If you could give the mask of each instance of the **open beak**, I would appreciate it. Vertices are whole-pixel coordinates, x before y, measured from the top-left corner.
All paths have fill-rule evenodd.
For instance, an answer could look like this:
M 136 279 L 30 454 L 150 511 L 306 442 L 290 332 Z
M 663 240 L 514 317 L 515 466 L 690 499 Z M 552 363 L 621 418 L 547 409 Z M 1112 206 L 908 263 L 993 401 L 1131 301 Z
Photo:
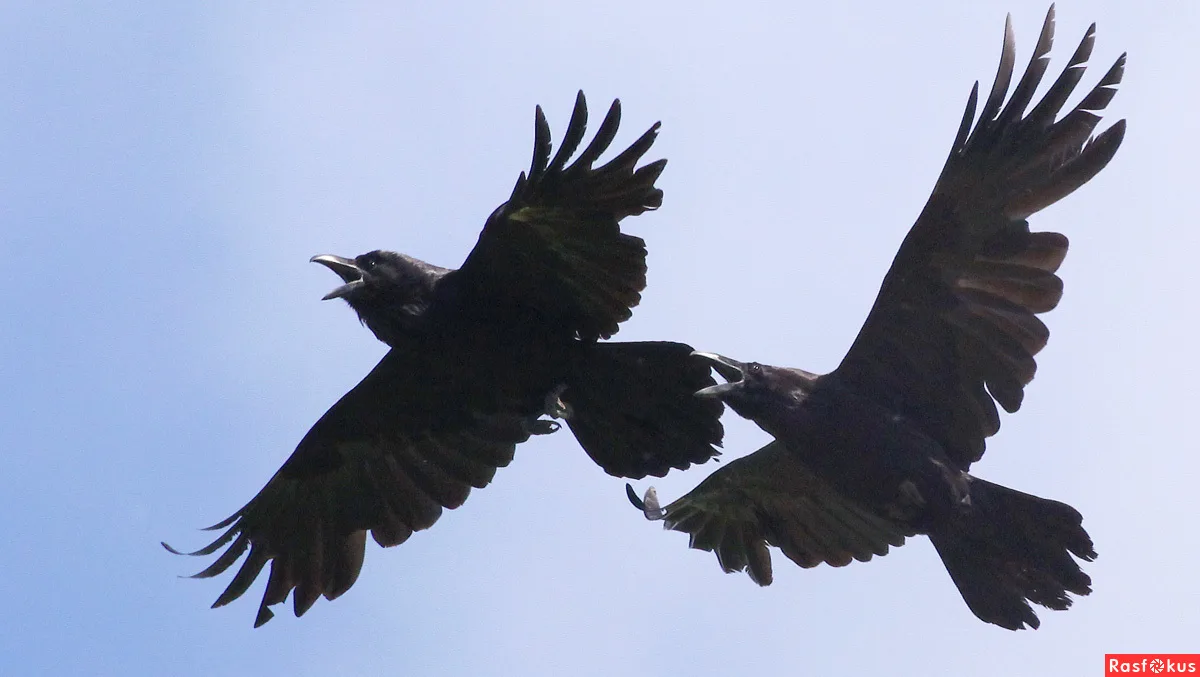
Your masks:
M 707 387 L 695 392 L 695 396 L 705 398 L 717 398 L 737 388 L 741 383 L 744 377 L 745 364 L 718 354 L 695 351 L 690 354 L 708 361 L 711 367 L 728 382 Z
M 345 283 L 326 294 L 321 300 L 327 300 L 346 296 L 365 284 L 362 271 L 356 264 L 354 260 L 334 255 L 320 255 L 311 257 L 310 261 L 324 265 L 338 275 Z

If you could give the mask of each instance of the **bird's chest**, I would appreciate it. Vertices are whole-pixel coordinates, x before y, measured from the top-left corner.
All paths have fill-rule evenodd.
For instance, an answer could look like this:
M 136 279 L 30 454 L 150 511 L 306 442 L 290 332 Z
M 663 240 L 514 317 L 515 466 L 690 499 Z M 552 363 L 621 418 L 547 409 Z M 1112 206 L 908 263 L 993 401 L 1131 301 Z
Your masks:
M 451 320 L 431 325 L 421 338 L 424 354 L 436 355 L 444 373 L 443 377 L 474 392 L 485 394 L 498 401 L 522 401 L 529 399 L 536 404 L 541 402 L 547 392 L 560 384 L 570 361 L 574 344 L 541 326 L 510 314 L 499 313 Z
M 917 528 L 961 504 L 965 497 L 965 482 L 959 481 L 962 474 L 950 464 L 941 446 L 906 418 L 877 406 L 868 400 L 852 397 L 809 400 L 805 415 L 796 418 L 798 428 L 788 437 L 805 442 L 794 446 L 806 464 L 845 494 L 890 518 Z

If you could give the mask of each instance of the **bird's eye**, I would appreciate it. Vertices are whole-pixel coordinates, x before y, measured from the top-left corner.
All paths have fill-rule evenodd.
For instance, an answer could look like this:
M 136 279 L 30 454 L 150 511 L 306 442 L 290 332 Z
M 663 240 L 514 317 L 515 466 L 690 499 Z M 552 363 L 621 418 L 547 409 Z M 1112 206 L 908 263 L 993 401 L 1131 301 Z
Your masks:
M 762 366 L 756 363 L 754 363 L 749 366 L 749 373 L 754 376 L 759 376 L 762 372 Z

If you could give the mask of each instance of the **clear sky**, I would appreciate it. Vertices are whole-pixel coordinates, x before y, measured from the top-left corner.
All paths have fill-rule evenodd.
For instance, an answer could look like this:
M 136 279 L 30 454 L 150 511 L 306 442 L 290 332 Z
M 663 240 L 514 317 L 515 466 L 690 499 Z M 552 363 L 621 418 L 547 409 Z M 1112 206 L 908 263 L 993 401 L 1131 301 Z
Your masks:
M 262 579 L 243 600 L 215 612 L 206 609 L 228 581 L 185 581 L 205 561 L 169 556 L 157 541 L 195 548 L 207 539 L 194 529 L 226 517 L 260 489 L 315 419 L 385 352 L 342 303 L 319 301 L 337 280 L 309 256 L 387 248 L 457 267 L 530 158 L 534 104 L 543 104 L 558 141 L 577 90 L 585 89 L 597 120 L 612 97 L 624 101 L 623 143 L 662 119 L 653 157 L 668 157 L 662 210 L 624 222 L 650 246 L 649 288 L 620 339 L 673 339 L 731 356 L 824 371 L 835 366 L 859 328 L 897 246 L 928 195 L 952 140 L 972 81 L 991 83 L 1009 10 L 1024 65 L 1046 10 L 1045 2 L 497 3 L 491 8 L 415 3 L 95 3 L 11 0 L 0 5 L 0 367 L 0 674 L 330 675 L 1101 674 L 1103 652 L 1200 651 L 1196 351 L 1198 102 L 1195 92 L 1200 6 L 1195 3 L 1061 2 L 1053 75 L 1094 20 L 1100 29 L 1087 87 L 1125 50 L 1129 70 L 1108 119 L 1129 118 L 1125 147 L 1097 179 L 1032 222 L 1072 238 L 1063 304 L 1046 318 L 1053 335 L 1019 415 L 1007 416 L 977 474 L 1078 507 L 1101 555 L 1088 566 L 1096 592 L 1067 612 L 1043 612 L 1041 630 L 1013 634 L 974 619 L 924 537 L 867 564 L 801 571 L 776 554 L 776 583 L 763 590 L 644 518 L 625 501 L 622 480 L 603 475 L 565 432 L 522 445 L 513 464 L 433 528 L 386 552 L 370 543 L 362 576 L 350 593 L 295 620 L 288 609 L 259 631 L 251 628 Z M 767 440 L 753 425 L 726 418 L 728 456 L 750 452 Z M 664 500 L 676 498 L 718 466 L 711 464 L 655 482 Z

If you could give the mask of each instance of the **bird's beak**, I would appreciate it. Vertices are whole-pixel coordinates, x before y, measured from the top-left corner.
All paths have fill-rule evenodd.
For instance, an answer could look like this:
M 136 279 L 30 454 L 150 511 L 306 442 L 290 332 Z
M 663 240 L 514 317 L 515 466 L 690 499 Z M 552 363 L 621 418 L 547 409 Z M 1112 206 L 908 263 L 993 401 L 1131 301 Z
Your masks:
M 718 354 L 695 351 L 690 354 L 708 361 L 711 367 L 728 382 L 707 387 L 693 393 L 698 397 L 707 398 L 717 398 L 738 388 L 744 377 L 745 364 Z
M 340 277 L 346 283 L 334 289 L 324 296 L 322 300 L 344 297 L 364 285 L 362 270 L 357 266 L 354 260 L 334 255 L 320 255 L 311 257 L 310 261 L 326 266 Z

